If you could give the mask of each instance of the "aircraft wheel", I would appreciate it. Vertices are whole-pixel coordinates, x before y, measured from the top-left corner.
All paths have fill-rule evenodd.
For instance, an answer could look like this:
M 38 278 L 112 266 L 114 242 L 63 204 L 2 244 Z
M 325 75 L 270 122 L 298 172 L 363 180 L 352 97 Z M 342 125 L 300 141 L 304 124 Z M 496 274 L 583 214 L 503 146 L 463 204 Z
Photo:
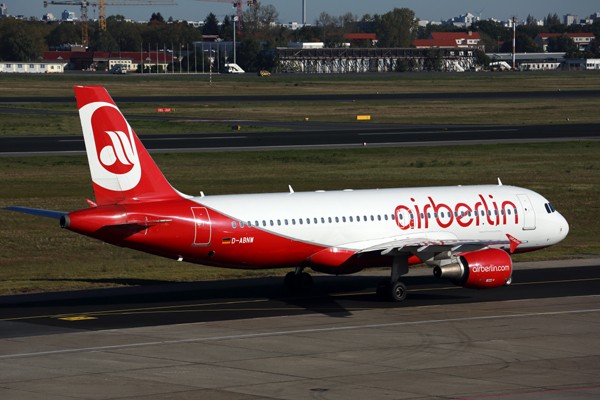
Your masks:
M 284 288 L 288 291 L 294 291 L 296 287 L 296 276 L 295 272 L 292 271 L 287 273 L 284 278 Z
M 309 273 L 303 272 L 297 277 L 297 286 L 299 291 L 304 292 L 309 291 L 312 289 L 313 285 L 313 279 L 312 277 Z
M 407 291 L 406 287 L 403 283 L 398 281 L 393 283 L 389 286 L 389 292 L 390 300 L 395 302 L 399 302 L 404 300 L 405 299 L 407 295 Z

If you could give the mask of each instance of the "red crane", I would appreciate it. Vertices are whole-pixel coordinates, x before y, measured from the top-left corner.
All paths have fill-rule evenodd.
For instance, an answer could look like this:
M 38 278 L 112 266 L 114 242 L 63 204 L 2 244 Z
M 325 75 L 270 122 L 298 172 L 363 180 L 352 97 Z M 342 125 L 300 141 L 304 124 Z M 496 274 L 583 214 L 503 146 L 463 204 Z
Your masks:
M 241 33 L 242 10 L 242 5 L 256 5 L 258 2 L 258 0 L 239 1 L 235 0 L 196 0 L 199 1 L 207 1 L 214 2 L 229 3 L 233 5 L 233 7 L 237 7 L 238 21 L 238 32 Z

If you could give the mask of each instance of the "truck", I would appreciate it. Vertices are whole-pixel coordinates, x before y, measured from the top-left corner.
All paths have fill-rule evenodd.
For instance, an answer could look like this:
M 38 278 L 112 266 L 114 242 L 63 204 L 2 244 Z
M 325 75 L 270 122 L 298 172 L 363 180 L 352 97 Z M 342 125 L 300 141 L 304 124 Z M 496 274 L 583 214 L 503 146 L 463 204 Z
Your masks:
M 246 72 L 238 65 L 234 63 L 227 63 L 225 64 L 224 64 L 226 72 L 228 73 L 237 74 L 242 74 Z

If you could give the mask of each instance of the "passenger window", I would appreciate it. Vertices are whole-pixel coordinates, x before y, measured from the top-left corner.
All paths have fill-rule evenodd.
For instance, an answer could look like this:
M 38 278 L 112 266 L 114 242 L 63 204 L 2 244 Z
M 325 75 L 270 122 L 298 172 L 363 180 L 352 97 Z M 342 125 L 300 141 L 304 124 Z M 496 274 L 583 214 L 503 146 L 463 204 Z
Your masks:
M 249 228 L 252 227 L 251 221 L 249 221 L 248 220 L 247 225 Z
M 517 215 L 518 215 L 517 209 L 514 209 L 514 214 Z
M 374 221 L 374 217 L 375 216 L 371 215 L 371 221 Z
M 335 220 L 336 221 L 334 222 L 339 223 L 339 219 L 336 215 Z
M 324 217 L 321 217 L 321 221 L 324 225 L 325 221 Z
M 292 219 L 292 225 L 295 225 L 296 221 L 295 223 L 295 219 Z
M 316 218 L 314 218 L 314 224 L 317 224 L 318 223 L 318 219 Z
M 434 218 L 437 219 L 438 218 L 438 214 L 436 213 L 434 213 Z
M 263 226 L 266 227 L 266 225 L 267 225 L 265 220 L 261 221 L 263 222 Z
M 367 221 L 367 216 L 365 215 L 364 214 L 363 219 L 366 223 Z
M 284 220 L 285 225 L 289 225 L 289 223 L 287 219 Z
M 328 222 L 331 223 L 332 223 L 332 218 L 330 217 L 328 217 Z
M 278 219 L 277 222 L 278 226 L 282 225 L 281 224 L 281 220 Z
M 508 215 L 511 215 L 511 211 L 509 208 L 507 211 Z
M 410 219 L 413 220 L 414 218 L 413 214 L 411 212 L 410 217 Z
M 454 215 L 456 217 L 458 217 L 458 214 L 455 210 Z
M 501 210 L 501 215 L 504 216 L 505 214 L 504 210 Z
M 299 220 L 299 224 L 302 225 L 303 224 L 303 220 L 301 217 Z
M 498 210 L 494 210 L 494 215 L 497 216 L 498 214 Z
M 401 214 L 398 215 L 399 220 L 402 220 L 403 219 L 403 215 Z
M 353 222 L 353 217 L 351 216 L 349 216 L 349 221 L 352 222 Z
M 306 223 L 309 224 L 310 224 L 310 219 L 308 218 L 306 218 Z
M 342 222 L 346 223 L 344 222 L 346 222 L 346 218 L 344 215 L 342 218 Z
M 258 227 L 259 226 L 259 222 L 257 219 L 255 222 L 255 227 Z
M 444 218 L 444 212 L 441 212 L 440 215 L 441 218 Z
M 488 210 L 488 216 L 491 216 L 491 210 Z
M 484 216 L 484 212 L 485 211 L 481 210 L 481 216 Z
M 243 228 L 244 226 L 244 224 L 241 220 L 240 222 L 240 228 Z
M 234 230 L 237 226 L 235 221 L 232 221 L 232 228 L 234 228 Z
M 273 220 L 270 220 L 270 226 L 274 226 L 274 224 Z
M 394 214 L 391 214 L 391 218 L 394 222 L 395 218 Z
M 384 214 L 384 218 L 387 222 L 388 218 L 387 214 Z

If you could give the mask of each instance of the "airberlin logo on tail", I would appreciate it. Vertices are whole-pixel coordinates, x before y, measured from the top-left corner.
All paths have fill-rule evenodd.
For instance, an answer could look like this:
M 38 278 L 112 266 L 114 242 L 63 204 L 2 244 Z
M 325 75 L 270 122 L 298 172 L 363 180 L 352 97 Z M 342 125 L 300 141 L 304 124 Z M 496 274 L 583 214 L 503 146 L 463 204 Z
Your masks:
M 133 189 L 139 182 L 141 178 L 141 169 L 138 152 L 136 147 L 135 134 L 116 106 L 106 102 L 94 102 L 84 106 L 79 110 L 88 158 L 94 183 L 106 189 L 116 191 L 124 191 Z
M 117 174 L 119 173 L 123 174 L 129 172 L 133 167 L 135 163 L 133 144 L 133 140 L 129 140 L 124 132 L 120 131 L 106 131 L 105 134 L 109 137 L 111 144 L 105 146 L 100 149 L 100 146 L 95 147 L 97 151 L 99 150 L 98 156 L 101 164 L 105 167 L 106 170 Z M 99 135 L 95 135 L 96 142 L 97 146 L 99 142 L 106 142 L 106 140 L 97 140 Z

